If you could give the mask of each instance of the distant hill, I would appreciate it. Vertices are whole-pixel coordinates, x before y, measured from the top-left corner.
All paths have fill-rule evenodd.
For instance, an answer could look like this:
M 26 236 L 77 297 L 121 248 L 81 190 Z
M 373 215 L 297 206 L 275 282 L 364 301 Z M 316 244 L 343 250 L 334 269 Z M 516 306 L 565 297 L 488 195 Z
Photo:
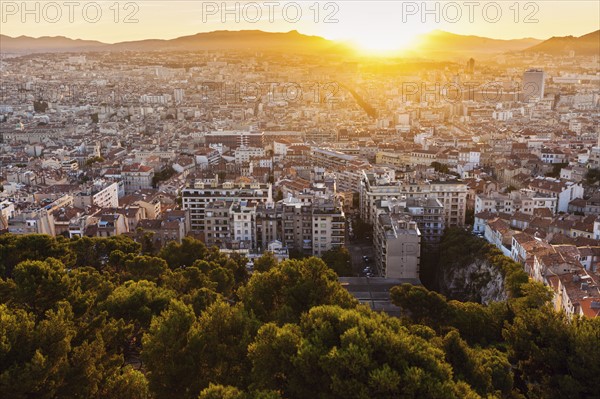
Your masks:
M 47 36 L 36 38 L 26 36 L 12 37 L 0 34 L 0 51 L 7 53 L 21 53 L 44 52 L 59 52 L 82 51 L 89 51 L 107 46 L 106 44 L 98 41 L 90 40 L 72 39 L 62 36 L 51 37 Z
M 243 50 L 304 52 L 347 51 L 347 48 L 334 41 L 328 40 L 318 36 L 310 36 L 302 34 L 294 30 L 286 33 L 275 33 L 256 30 L 248 30 L 244 31 L 216 31 L 181 37 L 169 40 L 148 40 L 118 43 L 110 46 L 109 50 L 124 50 L 147 51 L 161 50 L 182 51 L 223 50 Z
M 416 40 L 416 42 L 412 49 L 416 54 L 433 57 L 439 57 L 459 55 L 463 57 L 482 55 L 488 55 L 508 52 L 519 51 L 530 47 L 542 42 L 542 40 L 531 38 L 505 40 L 469 35 L 460 35 L 438 30 L 421 35 Z
M 576 55 L 600 55 L 600 30 L 578 37 L 571 36 L 559 37 L 553 37 L 527 49 L 524 51 L 534 53 L 532 52 L 544 53 L 552 55 L 563 55 L 567 54 L 571 51 L 574 51 Z
M 63 37 L 46 37 L 34 38 L 23 36 L 12 38 L 4 35 L 0 36 L 0 48 L 2 52 L 42 52 L 115 51 L 192 51 L 215 50 L 242 50 L 275 51 L 322 54 L 351 54 L 354 50 L 348 43 L 329 40 L 318 36 L 305 35 L 295 31 L 274 33 L 257 30 L 231 31 L 221 30 L 180 37 L 166 40 L 154 39 L 107 44 L 96 41 L 82 40 L 75 40 Z M 414 47 L 403 55 L 430 58 L 445 58 L 489 55 L 512 51 L 520 51 L 531 47 L 541 42 L 541 40 L 529 38 L 512 40 L 502 40 L 476 36 L 467 36 L 450 33 L 438 30 L 419 36 Z

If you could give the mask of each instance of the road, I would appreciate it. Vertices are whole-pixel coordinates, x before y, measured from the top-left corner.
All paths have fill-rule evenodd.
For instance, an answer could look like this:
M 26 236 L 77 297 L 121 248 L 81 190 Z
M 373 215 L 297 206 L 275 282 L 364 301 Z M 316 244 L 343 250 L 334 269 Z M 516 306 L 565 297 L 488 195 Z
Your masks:
M 351 259 L 352 269 L 355 276 L 363 276 L 364 274 L 362 272 L 366 265 L 363 260 L 363 256 L 368 256 L 371 260 L 370 265 L 373 266 L 374 253 L 372 241 L 367 240 L 363 238 L 361 239 L 349 240 L 347 247 L 350 253 Z
M 356 217 L 350 212 L 348 216 L 349 222 L 349 228 L 346 229 L 346 246 L 350 254 L 353 276 L 360 277 L 364 276 L 363 270 L 367 264 L 363 260 L 363 256 L 368 256 L 371 260 L 369 263 L 374 271 L 373 263 L 374 253 L 372 239 L 367 239 L 364 237 L 357 237 L 351 238 L 350 232 L 351 228 L 354 224 Z

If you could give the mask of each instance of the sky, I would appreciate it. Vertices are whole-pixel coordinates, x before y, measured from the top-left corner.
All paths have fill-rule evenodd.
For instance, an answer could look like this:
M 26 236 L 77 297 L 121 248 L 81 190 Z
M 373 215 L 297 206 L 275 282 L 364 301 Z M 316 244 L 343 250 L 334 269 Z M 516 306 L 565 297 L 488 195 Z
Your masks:
M 295 30 L 305 34 L 322 36 L 329 39 L 351 41 L 363 48 L 378 51 L 399 49 L 409 46 L 416 35 L 438 29 L 454 33 L 505 39 L 530 37 L 546 39 L 552 36 L 581 35 L 600 29 L 600 2 L 595 0 L 554 1 L 550 0 L 526 1 L 507 0 L 485 1 L 381 1 L 353 0 L 331 1 L 178 1 L 139 0 L 135 1 L 73 1 L 69 0 L 45 1 L 12 1 L 0 0 L 1 33 L 11 36 L 66 36 L 71 38 L 92 39 L 109 43 L 154 38 L 168 39 L 207 31 L 257 29 L 276 32 Z

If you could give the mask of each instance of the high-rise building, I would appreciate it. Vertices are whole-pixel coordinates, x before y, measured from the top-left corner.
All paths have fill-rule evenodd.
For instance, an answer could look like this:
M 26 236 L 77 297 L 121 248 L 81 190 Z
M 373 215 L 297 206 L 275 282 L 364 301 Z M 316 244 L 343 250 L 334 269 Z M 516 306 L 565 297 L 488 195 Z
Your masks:
M 466 68 L 468 74 L 473 74 L 474 72 L 475 64 L 475 60 L 472 58 L 471 57 L 467 63 Z
M 176 103 L 182 103 L 184 98 L 185 93 L 184 89 L 180 88 L 176 88 L 175 90 L 174 88 L 174 99 Z
M 522 101 L 527 102 L 532 98 L 536 98 L 540 100 L 544 98 L 545 80 L 545 72 L 540 69 L 530 69 L 523 73 L 522 97 Z

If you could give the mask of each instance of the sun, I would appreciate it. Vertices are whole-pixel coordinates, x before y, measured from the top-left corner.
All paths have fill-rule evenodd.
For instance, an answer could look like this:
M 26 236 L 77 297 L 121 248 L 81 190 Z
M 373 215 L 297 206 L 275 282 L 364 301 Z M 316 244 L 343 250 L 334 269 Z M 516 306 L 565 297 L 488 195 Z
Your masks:
M 382 55 L 396 53 L 406 49 L 410 46 L 415 38 L 414 36 L 405 34 L 403 35 L 394 34 L 388 31 L 389 32 L 365 32 L 358 35 L 353 41 L 358 50 L 364 53 L 373 54 L 378 54 Z

